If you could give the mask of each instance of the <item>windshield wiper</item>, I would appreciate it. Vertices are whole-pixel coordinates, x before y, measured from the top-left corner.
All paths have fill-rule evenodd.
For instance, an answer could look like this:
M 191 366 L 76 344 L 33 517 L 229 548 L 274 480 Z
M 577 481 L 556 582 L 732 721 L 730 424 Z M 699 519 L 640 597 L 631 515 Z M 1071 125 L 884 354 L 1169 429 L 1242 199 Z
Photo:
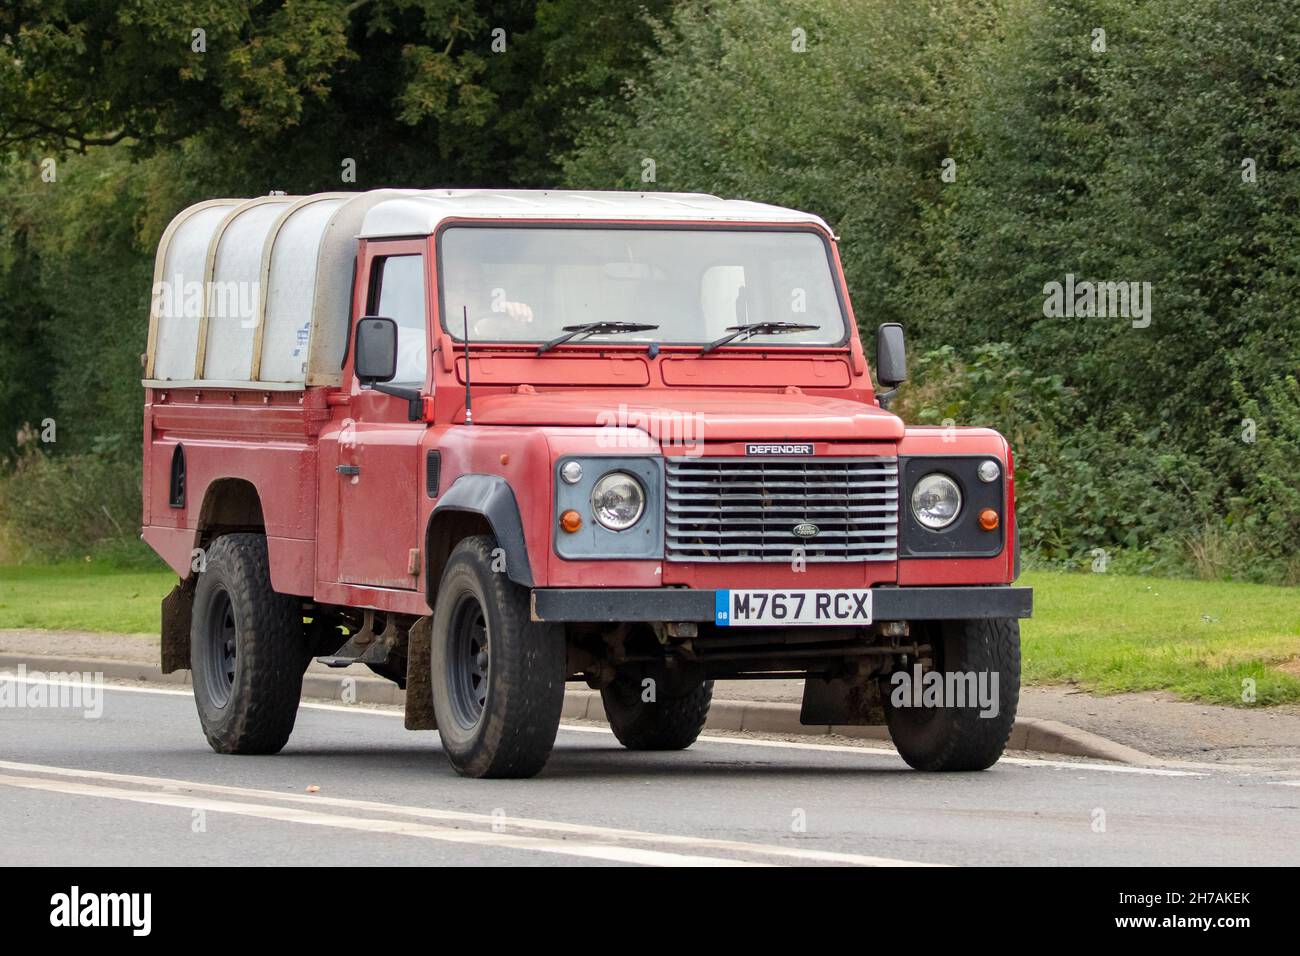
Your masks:
M 620 321 L 604 321 L 561 327 L 565 333 L 541 345 L 535 354 L 540 355 L 579 336 L 586 336 L 598 334 L 649 331 L 659 329 L 659 325 L 635 323 Z
M 767 321 L 728 327 L 729 334 L 708 344 L 702 348 L 700 355 L 706 354 L 743 336 L 749 338 L 756 334 L 780 334 L 816 330 L 821 326 L 780 321 Z

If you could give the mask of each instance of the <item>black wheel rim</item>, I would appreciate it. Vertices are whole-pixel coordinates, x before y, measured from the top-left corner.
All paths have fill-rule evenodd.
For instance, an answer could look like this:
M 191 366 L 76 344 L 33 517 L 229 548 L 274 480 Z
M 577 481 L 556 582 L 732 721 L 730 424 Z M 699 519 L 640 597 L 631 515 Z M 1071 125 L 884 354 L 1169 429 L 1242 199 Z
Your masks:
M 222 708 L 229 702 L 234 684 L 237 655 L 237 631 L 232 604 L 228 594 L 224 589 L 220 588 L 215 591 L 209 610 L 206 629 L 207 643 L 206 651 L 207 673 L 205 683 L 208 698 L 215 707 Z
M 459 725 L 467 729 L 475 726 L 483 714 L 486 704 L 490 671 L 489 636 L 485 613 L 476 596 L 465 592 L 458 598 L 451 620 L 447 664 L 449 672 L 449 697 L 454 715 Z

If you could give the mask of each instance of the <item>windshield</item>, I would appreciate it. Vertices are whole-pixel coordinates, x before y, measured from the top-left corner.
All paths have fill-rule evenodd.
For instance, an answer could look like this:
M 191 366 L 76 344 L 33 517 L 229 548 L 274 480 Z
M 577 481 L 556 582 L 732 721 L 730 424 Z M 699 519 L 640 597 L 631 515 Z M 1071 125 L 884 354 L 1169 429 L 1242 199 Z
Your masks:
M 738 346 L 838 345 L 846 341 L 847 327 L 832 272 L 827 244 L 815 233 L 800 230 L 577 227 L 474 227 L 447 228 L 439 238 L 439 291 L 444 327 L 457 342 L 463 339 L 462 307 L 467 309 L 472 342 L 545 342 L 564 334 L 564 327 L 601 322 L 656 325 L 655 330 L 599 332 L 579 340 L 615 343 L 653 342 L 704 345 L 727 335 L 729 326 L 768 322 L 793 322 L 814 328 L 777 334 L 760 331 L 731 343 Z

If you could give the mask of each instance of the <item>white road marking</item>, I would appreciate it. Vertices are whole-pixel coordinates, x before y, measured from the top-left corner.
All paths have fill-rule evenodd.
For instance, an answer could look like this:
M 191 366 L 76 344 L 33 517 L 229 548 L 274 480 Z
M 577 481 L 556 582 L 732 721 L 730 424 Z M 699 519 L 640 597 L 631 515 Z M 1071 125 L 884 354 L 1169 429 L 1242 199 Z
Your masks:
M 1099 762 L 1079 762 L 1002 756 L 998 765 L 1056 768 L 1112 773 L 1178 777 L 1208 777 L 1206 772 Z M 697 740 L 704 743 L 830 752 L 899 758 L 897 752 L 892 749 L 825 743 L 783 741 L 770 739 L 707 735 L 701 735 Z M 404 716 L 400 709 L 386 709 L 373 706 L 336 704 L 304 700 L 299 707 L 312 710 L 381 716 L 392 718 Z M 102 689 L 121 692 L 192 697 L 192 690 L 104 683 Z M 0 672 L 0 680 L 50 685 L 85 686 L 85 682 L 52 681 L 47 679 L 23 677 Z M 562 723 L 560 728 L 567 732 L 613 735 L 607 727 Z
M 80 796 L 111 799 L 183 809 L 194 809 L 294 823 L 390 835 L 417 837 L 444 842 L 547 853 L 635 864 L 665 866 L 761 866 L 766 865 L 722 858 L 681 854 L 612 845 L 600 845 L 511 834 L 463 830 L 417 823 L 324 813 L 268 804 L 250 803 L 165 793 L 152 793 L 62 780 L 0 775 L 0 785 Z
M 263 802 L 306 804 L 431 820 L 561 834 L 602 841 L 588 844 L 492 831 L 486 844 L 557 853 L 565 850 L 499 843 L 505 835 L 533 841 L 551 842 L 565 848 L 578 847 L 582 856 L 663 865 L 758 865 L 732 859 L 638 850 L 617 844 L 642 843 L 696 850 L 765 856 L 804 862 L 818 862 L 868 866 L 928 866 L 933 865 L 884 857 L 642 831 L 528 818 L 506 817 L 293 792 L 282 792 L 165 778 L 76 769 L 0 760 L 0 769 L 41 776 L 0 775 L 0 784 L 74 794 L 205 809 L 330 826 L 334 815 L 318 814 L 331 820 L 303 820 L 279 815 L 254 813 L 249 807 L 296 813 L 304 812 Z M 345 820 L 364 820 L 367 825 L 346 827 L 404 834 L 408 831 L 368 825 L 394 823 L 367 817 L 339 817 Z M 601 856 L 596 850 L 655 853 L 670 859 Z M 456 833 L 455 842 L 476 842 L 470 837 L 477 832 L 430 826 L 440 834 Z M 192 797 L 176 791 L 187 791 L 243 799 L 238 801 Z M 452 839 L 416 831 L 408 835 Z M 150 787 L 152 791 L 128 790 L 125 786 Z M 226 811 L 231 806 L 243 809 Z
M 1270 781 L 1268 782 L 1274 785 L 1278 785 L 1300 787 L 1300 780 L 1286 780 L 1282 781 Z
M 53 680 L 46 678 L 37 678 L 24 675 L 20 677 L 16 674 L 0 670 L 0 682 L 21 683 L 46 686 L 89 687 L 102 687 L 102 689 L 120 692 L 192 697 L 192 691 L 166 687 L 130 685 L 105 682 L 100 685 L 84 681 Z
M 1022 758 L 1004 756 L 999 759 L 998 764 L 1031 767 L 1046 767 L 1159 776 L 1182 776 L 1201 777 L 1209 775 L 1202 772 L 1106 763 L 1089 763 L 1042 759 Z M 890 749 L 826 743 L 798 742 L 768 739 L 705 735 L 701 735 L 697 741 L 721 744 L 735 744 L 744 746 L 810 750 L 883 756 L 900 759 L 897 751 Z M 571 731 L 607 734 L 613 735 L 608 728 L 568 724 L 562 724 L 563 729 Z

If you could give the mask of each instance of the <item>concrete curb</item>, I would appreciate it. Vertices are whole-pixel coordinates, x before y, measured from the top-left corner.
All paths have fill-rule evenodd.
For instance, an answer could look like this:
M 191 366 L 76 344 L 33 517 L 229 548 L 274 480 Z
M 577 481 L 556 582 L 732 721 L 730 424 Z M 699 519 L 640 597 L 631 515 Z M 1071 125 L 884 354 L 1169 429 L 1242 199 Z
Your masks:
M 833 736 L 889 742 L 889 733 L 884 726 L 803 725 L 799 721 L 800 706 L 793 703 L 714 699 L 705 730 L 816 737 Z M 1016 720 L 1007 746 L 1010 750 L 1098 759 L 1127 764 L 1153 766 L 1168 762 L 1095 734 L 1052 720 L 1022 717 Z M 8 671 L 24 664 L 28 670 L 49 673 L 97 673 L 110 680 L 128 680 L 179 686 L 191 684 L 188 670 L 163 675 L 159 665 L 131 661 L 0 654 L 0 670 Z M 338 701 L 344 697 L 344 681 L 351 681 L 352 703 L 377 705 L 403 705 L 405 693 L 389 680 L 376 677 L 328 674 L 309 670 L 303 680 L 303 698 Z M 607 722 L 598 691 L 587 689 L 566 690 L 562 719 Z

